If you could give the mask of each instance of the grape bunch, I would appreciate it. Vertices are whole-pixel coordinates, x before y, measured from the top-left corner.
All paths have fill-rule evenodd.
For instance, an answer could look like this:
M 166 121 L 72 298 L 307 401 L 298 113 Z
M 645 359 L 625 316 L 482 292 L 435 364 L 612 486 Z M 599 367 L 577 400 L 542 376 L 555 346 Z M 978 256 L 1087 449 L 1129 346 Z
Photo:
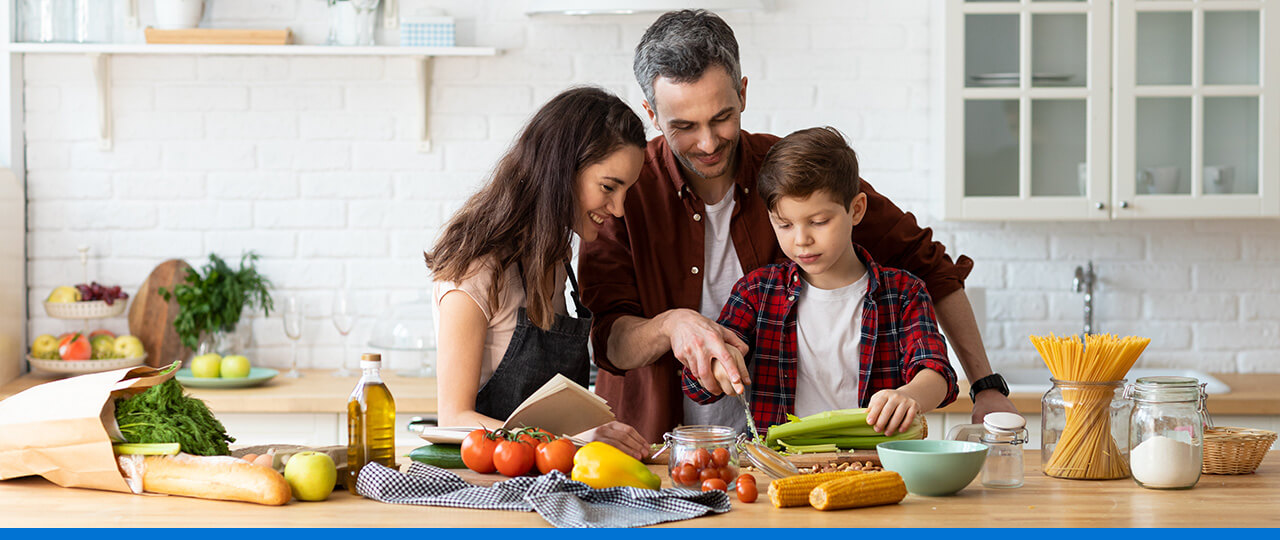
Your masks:
M 128 298 L 128 294 L 122 291 L 119 285 L 108 287 L 100 284 L 95 281 L 87 285 L 78 283 L 75 287 L 81 292 L 81 301 L 86 301 L 103 300 L 108 306 L 113 305 L 115 300 Z

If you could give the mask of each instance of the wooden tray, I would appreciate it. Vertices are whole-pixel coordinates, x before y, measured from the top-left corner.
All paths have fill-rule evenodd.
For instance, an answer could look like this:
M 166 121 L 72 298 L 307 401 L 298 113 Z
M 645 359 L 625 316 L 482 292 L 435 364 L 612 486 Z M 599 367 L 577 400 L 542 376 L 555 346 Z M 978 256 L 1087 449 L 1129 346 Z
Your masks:
M 203 28 L 172 30 L 164 30 L 147 27 L 145 31 L 146 42 L 150 44 L 239 44 L 262 45 L 286 45 L 291 43 L 292 35 L 289 29 L 278 30 L 264 29 L 217 29 Z

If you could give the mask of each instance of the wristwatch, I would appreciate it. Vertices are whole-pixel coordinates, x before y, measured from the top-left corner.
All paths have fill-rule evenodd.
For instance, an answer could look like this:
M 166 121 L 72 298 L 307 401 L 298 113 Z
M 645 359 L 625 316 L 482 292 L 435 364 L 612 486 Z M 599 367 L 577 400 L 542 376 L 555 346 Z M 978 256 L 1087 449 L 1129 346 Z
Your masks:
M 970 393 L 971 400 L 976 402 L 976 396 L 978 392 L 990 389 L 995 389 L 1005 396 L 1009 396 L 1009 390 L 1005 380 L 1000 374 L 993 373 L 975 381 L 971 384 Z

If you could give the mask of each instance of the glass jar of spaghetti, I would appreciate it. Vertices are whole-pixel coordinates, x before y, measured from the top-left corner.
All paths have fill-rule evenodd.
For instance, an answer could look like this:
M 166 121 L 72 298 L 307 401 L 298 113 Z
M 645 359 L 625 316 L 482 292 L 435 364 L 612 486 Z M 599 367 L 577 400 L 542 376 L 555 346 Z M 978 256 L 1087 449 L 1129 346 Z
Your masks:
M 695 425 L 677 427 L 672 432 L 665 434 L 666 444 L 670 451 L 668 458 L 669 474 L 674 486 L 700 490 L 705 480 L 718 479 L 724 482 L 727 489 L 732 489 L 738 474 L 737 435 L 733 429 L 725 426 Z
M 1205 387 L 1192 377 L 1157 376 L 1139 378 L 1134 384 L 1126 387 L 1125 395 L 1135 403 L 1130 418 L 1131 468 L 1134 481 L 1142 487 L 1152 489 L 1188 489 L 1196 486 L 1202 470 Z
M 1041 444 L 1042 470 L 1048 476 L 1075 479 L 1116 479 L 1129 477 L 1129 422 L 1131 402 L 1124 397 L 1125 379 L 1106 382 L 1085 382 L 1051 379 L 1053 386 L 1042 398 L 1042 421 Z

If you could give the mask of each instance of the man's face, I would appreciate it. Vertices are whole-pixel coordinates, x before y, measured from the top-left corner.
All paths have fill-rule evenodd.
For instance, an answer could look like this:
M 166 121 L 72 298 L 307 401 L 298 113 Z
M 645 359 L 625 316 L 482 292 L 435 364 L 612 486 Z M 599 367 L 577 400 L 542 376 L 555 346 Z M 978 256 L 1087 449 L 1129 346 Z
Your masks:
M 664 134 L 678 161 L 686 171 L 705 179 L 718 179 L 733 172 L 741 124 L 741 114 L 745 109 L 746 78 L 742 78 L 741 91 L 736 91 L 734 82 L 725 69 L 719 66 L 712 66 L 695 82 L 677 83 L 663 76 L 654 80 L 654 103 L 645 102 L 644 106 L 655 127 Z

